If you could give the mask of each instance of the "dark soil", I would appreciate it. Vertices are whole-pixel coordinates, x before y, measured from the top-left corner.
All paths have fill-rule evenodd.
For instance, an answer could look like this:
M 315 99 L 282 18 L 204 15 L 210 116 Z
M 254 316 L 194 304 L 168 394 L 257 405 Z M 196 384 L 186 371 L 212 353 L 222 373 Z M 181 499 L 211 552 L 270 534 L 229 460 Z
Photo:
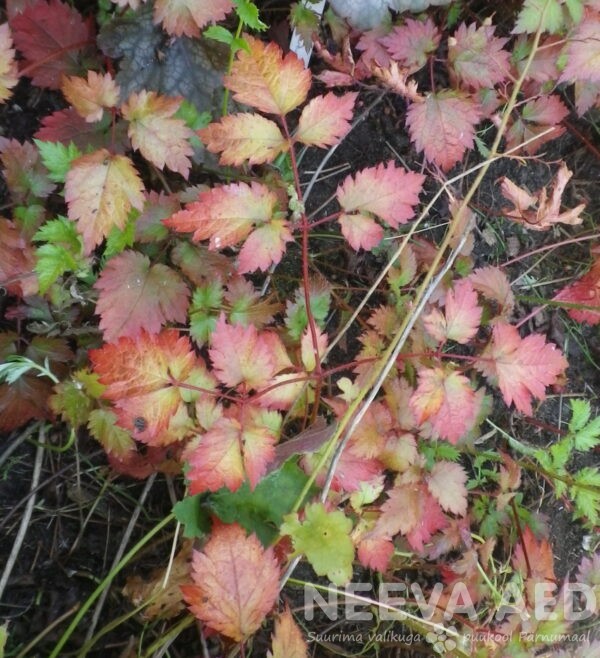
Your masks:
M 25 540 L 0 607 L 0 618 L 10 621 L 10 656 L 47 657 L 72 617 L 109 572 L 126 529 L 146 484 L 112 474 L 98 446 L 81 431 L 73 448 L 62 453 L 45 450 L 39 487 L 32 494 L 30 490 L 36 446 L 25 440 L 0 468 L 0 565 L 4 564 L 11 550 L 28 497 L 34 494 L 36 502 Z M 347 138 L 326 165 L 326 169 L 350 164 L 350 168 L 321 182 L 310 200 L 309 209 L 319 208 L 330 198 L 341 178 L 349 172 L 397 158 L 418 170 L 421 164 L 401 126 L 403 104 L 386 95 Z M 552 179 L 553 168 L 530 160 L 522 164 L 516 161 L 501 161 L 492 168 L 476 199 L 480 232 L 492 225 L 499 242 L 477 248 L 477 264 L 494 263 L 507 258 L 500 245 L 511 243 L 520 254 L 557 239 L 555 234 L 529 234 L 496 217 L 502 201 L 496 181 L 504 175 L 535 191 Z M 600 389 L 600 337 L 597 330 L 573 326 L 562 311 L 547 310 L 542 321 L 553 339 L 566 350 L 570 365 L 566 392 L 584 395 L 597 403 Z M 532 506 L 546 516 L 550 527 L 559 578 L 575 570 L 583 550 L 584 533 L 561 503 L 533 477 L 525 494 Z M 552 160 L 564 159 L 575 173 L 565 204 L 577 203 L 584 196 L 591 216 L 600 210 L 600 162 L 577 134 L 588 134 L 586 122 L 574 122 L 578 132 L 568 132 L 550 147 Z M 0 132 L 5 138 L 30 139 L 42 117 L 60 107 L 57 94 L 40 91 L 21 81 L 11 102 L 0 106 Z M 167 563 L 173 537 L 171 530 L 158 535 L 114 581 L 96 627 L 97 631 L 133 608 L 119 593 L 129 576 L 149 573 L 153 567 Z M 315 266 L 333 281 L 341 280 L 359 293 L 370 285 L 380 265 L 376 255 L 351 257 L 337 249 L 335 241 L 324 240 L 325 250 L 315 255 Z M 159 637 L 168 627 L 163 621 L 143 625 L 134 615 L 109 632 L 85 655 L 104 658 L 136 656 L 137 641 L 144 630 L 147 637 Z M 160 474 L 151 486 L 144 508 L 127 543 L 127 550 L 171 511 L 178 484 Z M 550 281 L 564 276 L 565 268 L 575 271 L 586 258 L 586 245 L 563 248 L 535 268 L 536 277 Z M 189 628 L 168 651 L 173 658 L 191 658 L 202 654 L 196 633 Z M 372 628 L 349 623 L 334 625 L 322 618 L 306 631 L 368 635 Z M 525 422 L 515 420 L 515 431 L 527 442 L 548 446 L 555 436 Z M 408 648 L 392 641 L 382 642 L 380 656 L 409 656 L 432 655 L 426 645 L 420 655 L 418 643 Z M 538 410 L 537 420 L 554 425 L 558 424 L 560 399 L 552 398 Z M 87 623 L 81 623 L 63 655 L 77 655 L 86 642 Z M 322 152 L 310 152 L 302 163 L 304 182 L 321 162 Z M 427 222 L 432 227 L 444 219 L 448 205 L 442 199 Z M 56 448 L 67 440 L 64 429 L 56 424 L 47 441 Z M 337 655 L 351 655 L 357 644 L 341 637 L 337 645 Z M 332 656 L 332 647 L 311 643 L 312 656 Z M 357 115 L 377 99 L 375 92 L 362 94 Z M 509 270 L 514 279 L 532 264 L 530 259 L 524 259 Z M 265 635 L 256 637 L 256 656 L 266 655 Z M 20 431 L 2 438 L 0 454 L 19 437 Z M 525 316 L 534 306 L 523 302 L 517 312 Z M 595 454 L 577 466 L 599 463 Z M 6 203 L 5 188 L 0 186 L 1 204 Z M 548 295 L 555 290 L 550 283 L 541 293 Z M 26 645 L 42 635 L 31 652 Z M 300 598 L 290 604 L 302 606 Z

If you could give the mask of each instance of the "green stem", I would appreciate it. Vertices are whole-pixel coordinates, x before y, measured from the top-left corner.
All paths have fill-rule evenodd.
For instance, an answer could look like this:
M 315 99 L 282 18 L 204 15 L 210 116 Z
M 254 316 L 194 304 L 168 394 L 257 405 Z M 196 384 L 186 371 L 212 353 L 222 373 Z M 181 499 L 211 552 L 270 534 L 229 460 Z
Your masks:
M 226 116 L 228 113 L 229 89 L 225 87 L 222 106 L 222 116 Z M 228 59 L 227 73 L 230 74 L 233 64 L 236 50 L 232 47 L 230 47 L 229 60 Z M 235 34 L 234 43 L 238 41 L 241 35 L 244 23 L 240 18 Z
M 87 612 L 106 588 L 109 587 L 115 577 L 130 561 L 154 536 L 176 518 L 172 512 L 161 521 L 151 530 L 135 544 L 132 548 L 119 562 L 100 583 L 94 591 L 88 598 L 61 637 L 48 658 L 57 658 L 61 655 L 61 651 L 68 640 Z

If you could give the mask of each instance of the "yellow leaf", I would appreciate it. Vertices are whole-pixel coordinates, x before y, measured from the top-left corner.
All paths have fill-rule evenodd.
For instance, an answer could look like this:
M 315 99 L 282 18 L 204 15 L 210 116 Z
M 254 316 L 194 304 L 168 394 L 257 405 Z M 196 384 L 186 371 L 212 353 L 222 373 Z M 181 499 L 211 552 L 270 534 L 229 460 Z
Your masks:
M 6 101 L 12 94 L 11 90 L 17 83 L 19 79 L 17 65 L 14 58 L 15 52 L 13 48 L 13 44 L 8 24 L 0 25 L 0 102 Z
M 102 149 L 76 159 L 66 177 L 65 186 L 65 198 L 68 205 L 68 217 L 78 222 L 78 229 L 82 235 L 86 256 L 103 240 L 114 226 L 123 229 L 132 206 L 142 211 L 144 205 L 143 184 L 130 159 L 122 155 L 112 155 L 107 149 Z

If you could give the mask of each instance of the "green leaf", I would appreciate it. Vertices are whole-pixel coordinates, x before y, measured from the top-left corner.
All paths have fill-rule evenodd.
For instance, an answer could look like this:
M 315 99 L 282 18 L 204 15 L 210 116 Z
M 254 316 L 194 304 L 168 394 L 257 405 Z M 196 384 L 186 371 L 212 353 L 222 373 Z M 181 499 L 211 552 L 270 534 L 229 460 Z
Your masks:
M 323 503 L 315 503 L 306 505 L 304 512 L 304 518 L 301 522 L 297 513 L 287 515 L 281 529 L 281 535 L 291 535 L 295 554 L 304 554 L 313 567 L 317 575 L 322 576 L 326 575 L 335 585 L 342 586 L 352 578 L 352 567 L 354 556 L 354 548 L 350 533 L 352 529 L 352 521 L 339 510 L 327 512 Z
M 125 457 L 131 450 L 135 450 L 135 443 L 128 432 L 124 429 L 116 425 L 117 417 L 113 412 L 107 409 L 95 409 L 89 415 L 88 428 L 93 436 L 97 439 L 106 451 L 106 452 L 114 454 L 118 457 Z
M 557 33 L 564 25 L 564 17 L 561 5 L 559 0 L 525 0 L 522 8 L 519 14 L 513 33 L 517 34 L 522 33 L 535 33 L 541 25 L 542 32 Z
M 254 532 L 266 547 L 279 535 L 279 527 L 285 514 L 289 513 L 309 478 L 294 462 L 287 462 L 279 469 L 274 471 L 261 480 L 254 490 L 251 492 L 246 481 L 235 493 L 224 488 L 210 496 L 208 508 L 225 523 L 238 523 L 250 532 Z
M 45 142 L 40 140 L 34 139 L 35 144 L 38 148 L 40 155 L 45 166 L 49 172 L 49 179 L 56 183 L 64 183 L 66 175 L 70 168 L 72 161 L 82 155 L 82 154 L 72 141 L 66 146 L 59 142 Z
M 89 415 L 93 407 L 93 402 L 88 396 L 80 383 L 72 380 L 69 380 L 59 383 L 55 388 L 55 392 L 49 400 L 50 406 L 54 413 L 61 416 L 70 423 L 73 428 L 77 428 L 83 425 L 88 421 Z
M 188 496 L 174 505 L 173 510 L 176 518 L 183 526 L 183 534 L 185 538 L 191 538 L 202 537 L 206 535 L 210 532 L 210 520 L 201 506 L 202 500 L 206 498 L 206 494 L 203 493 L 192 496 Z
M 566 466 L 572 455 L 572 444 L 568 437 L 554 444 L 550 448 L 550 453 L 552 457 L 554 471 L 555 470 L 559 472 L 564 472 Z
M 35 270 L 38 277 L 40 294 L 44 294 L 57 279 L 63 274 L 68 271 L 73 271 L 77 269 L 78 265 L 76 260 L 70 252 L 62 246 L 57 244 L 45 244 L 36 249 L 36 259 Z
M 565 3 L 572 20 L 574 23 L 578 23 L 582 20 L 584 13 L 584 3 L 580 0 L 566 0 Z
M 135 241 L 135 220 L 139 215 L 139 211 L 133 209 L 128 218 L 125 226 L 122 230 L 115 226 L 111 230 L 107 237 L 104 253 L 104 258 L 107 260 L 121 253 L 126 249 L 132 246 Z
M 574 439 L 575 448 L 579 451 L 585 452 L 594 449 L 600 442 L 600 416 L 590 422 L 575 434 Z
M 574 481 L 570 488 L 570 492 L 575 504 L 575 518 L 586 518 L 586 527 L 595 528 L 600 520 L 600 472 L 597 468 L 585 467 L 573 476 Z
M 199 345 L 202 345 L 208 341 L 216 326 L 217 317 L 219 312 L 222 307 L 223 289 L 220 280 L 216 279 L 213 281 L 207 282 L 206 285 L 196 288 L 193 294 L 191 304 L 189 308 L 190 326 L 190 334 Z
M 35 241 L 43 241 L 63 246 L 69 250 L 71 254 L 75 256 L 80 254 L 82 250 L 82 240 L 76 228 L 75 223 L 62 216 L 58 216 L 57 219 L 51 220 L 45 223 L 35 234 L 32 239 Z
M 286 308 L 286 312 L 285 323 L 288 328 L 288 333 L 293 340 L 299 340 L 301 336 L 308 324 L 304 291 L 302 287 L 295 292 L 294 302 L 288 301 Z M 329 310 L 330 300 L 330 291 L 328 287 L 314 283 L 309 285 L 309 297 L 311 309 L 314 319 L 318 326 L 322 329 Z
M 590 404 L 587 400 L 579 399 L 573 399 L 570 401 L 572 414 L 569 424 L 569 430 L 571 433 L 575 433 L 582 429 L 589 421 L 591 414 L 591 409 Z
M 228 45 L 231 45 L 234 39 L 234 34 L 230 31 L 222 26 L 212 25 L 203 31 L 203 36 Z
M 261 21 L 259 17 L 259 11 L 257 6 L 249 0 L 234 0 L 236 7 L 236 12 L 240 20 L 249 28 L 258 31 L 263 31 L 267 29 L 268 25 Z
M 175 117 L 183 120 L 190 129 L 197 130 L 204 128 L 212 121 L 212 115 L 208 112 L 199 112 L 195 105 L 188 101 L 183 99 L 175 115 Z

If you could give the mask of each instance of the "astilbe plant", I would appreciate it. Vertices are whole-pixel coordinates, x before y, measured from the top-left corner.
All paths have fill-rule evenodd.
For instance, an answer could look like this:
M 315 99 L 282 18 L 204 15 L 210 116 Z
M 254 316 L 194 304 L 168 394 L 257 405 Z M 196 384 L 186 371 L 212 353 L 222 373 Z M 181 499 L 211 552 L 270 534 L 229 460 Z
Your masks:
M 340 587 L 351 580 L 354 563 L 385 573 L 396 568 L 395 547 L 403 544 L 417 560 L 436 562 L 446 586 L 437 607 L 454 613 L 450 587 L 461 578 L 475 604 L 484 611 L 495 595 L 487 570 L 494 535 L 499 535 L 526 587 L 554 578 L 550 544 L 529 529 L 500 532 L 518 495 L 522 468 L 506 453 L 494 463 L 490 508 L 477 507 L 470 492 L 467 459 L 496 395 L 507 407 L 531 416 L 534 402 L 563 385 L 567 362 L 560 350 L 538 333 L 522 336 L 515 320 L 515 300 L 505 271 L 495 266 L 471 267 L 473 213 L 467 207 L 479 179 L 461 199 L 451 198 L 449 234 L 441 245 L 410 239 L 434 202 L 420 210 L 427 180 L 441 182 L 436 198 L 450 189 L 445 176 L 479 142 L 487 157 L 481 171 L 498 155 L 499 139 L 488 148 L 475 133 L 484 120 L 497 125 L 509 151 L 534 153 L 546 139 L 559 135 L 567 107 L 548 82 L 575 83 L 576 104 L 581 113 L 598 101 L 598 44 L 591 26 L 600 27 L 596 3 L 525 2 L 515 23 L 512 52 L 493 24 L 462 23 L 448 36 L 432 19 L 407 18 L 386 33 L 382 28 L 359 36 L 357 62 L 349 46 L 336 56 L 316 44 L 330 68 L 318 77 L 334 87 L 372 80 L 406 101 L 406 129 L 417 152 L 423 154 L 428 174 L 411 171 L 390 159 L 348 174 L 335 188 L 336 209 L 326 216 L 310 215 L 305 208 L 298 159 L 300 148 L 335 148 L 351 130 L 359 96 L 356 90 L 312 95 L 314 78 L 295 55 L 248 35 L 230 43 L 241 46 L 223 83 L 242 111 L 231 112 L 196 131 L 197 117 L 185 102 L 148 88 L 123 96 L 112 65 L 102 70 L 90 27 L 71 9 L 57 0 L 33 4 L 0 28 L 0 99 L 7 100 L 18 79 L 11 34 L 34 84 L 60 90 L 70 107 L 45 119 L 35 144 L 3 140 L 0 159 L 13 202 L 13 217 L 0 219 L 0 280 L 12 297 L 10 312 L 29 333 L 2 333 L 0 347 L 7 373 L 25 358 L 61 378 L 54 388 L 27 368 L 0 387 L 1 430 L 10 430 L 33 418 L 60 417 L 77 429 L 86 427 L 105 449 L 115 469 L 141 478 L 156 470 L 185 473 L 191 505 L 199 513 L 198 493 L 214 519 L 203 549 L 195 550 L 182 592 L 191 612 L 210 628 L 244 646 L 275 606 L 286 562 L 304 554 L 316 572 Z M 380 250 L 384 237 L 404 235 L 376 284 L 388 303 L 359 306 L 363 322 L 359 350 L 342 365 L 329 365 L 328 357 L 341 339 L 327 328 L 333 304 L 332 286 L 311 268 L 311 235 L 326 224 L 337 229 L 353 252 Z M 562 193 L 571 173 L 562 166 L 552 191 L 529 192 L 504 179 L 505 216 L 535 230 L 580 223 L 583 207 L 561 212 Z M 207 23 L 221 20 L 236 6 L 241 19 L 251 2 L 201 2 L 190 12 L 157 0 L 152 17 L 174 38 L 196 38 Z M 556 294 L 555 300 L 587 304 L 568 311 L 575 320 L 597 323 L 597 262 L 588 274 Z M 291 252 L 298 253 L 300 284 L 285 305 L 260 295 L 256 283 L 274 277 Z M 194 141 L 198 138 L 226 169 L 221 182 L 181 189 L 193 170 Z M 287 608 L 275 623 L 272 656 L 307 655 L 304 641 Z M 598 471 L 591 468 L 585 482 L 571 481 L 559 494 L 581 499 L 577 514 L 590 528 L 598 523 L 598 498 L 581 496 L 582 487 L 598 487 Z M 416 74 L 432 61 L 445 38 L 448 88 L 419 90 Z M 288 491 L 260 517 L 235 511 L 263 499 L 268 486 Z M 48 37 L 36 42 L 43 25 L 57 37 L 63 13 L 73 27 L 52 46 Z M 494 515 L 499 523 L 477 543 L 468 530 Z M 495 643 L 486 655 L 516 655 L 528 645 Z M 165 168 L 178 175 L 158 193 L 146 172 L 163 181 Z M 45 209 L 48 198 L 63 193 L 62 215 Z M 500 629 L 508 634 L 523 622 L 515 614 Z M 593 427 L 581 450 L 597 445 L 599 432 Z M 538 457 L 551 476 L 559 467 Z M 90 326 L 92 310 L 99 319 L 97 330 Z M 532 520 L 521 506 L 521 523 Z

